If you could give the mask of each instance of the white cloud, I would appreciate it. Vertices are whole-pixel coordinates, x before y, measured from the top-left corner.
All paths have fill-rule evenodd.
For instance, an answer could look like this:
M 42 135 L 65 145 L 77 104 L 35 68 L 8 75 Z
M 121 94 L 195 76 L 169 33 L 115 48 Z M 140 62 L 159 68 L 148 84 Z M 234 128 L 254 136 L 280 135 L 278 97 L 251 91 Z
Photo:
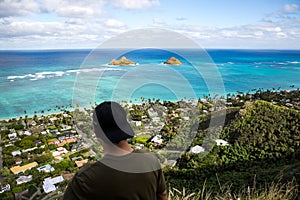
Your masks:
M 87 7 L 73 6 L 67 6 L 69 7 L 61 8 L 56 9 L 57 14 L 64 17 L 78 17 L 80 18 L 88 16 L 93 16 L 94 13 L 93 9 Z
M 80 18 L 97 17 L 103 14 L 102 8 L 106 4 L 106 0 L 88 0 L 90 1 L 82 0 L 75 0 L 77 1 L 69 0 L 0 0 L 0 18 L 8 17 L 21 16 L 25 16 L 30 14 L 45 13 L 54 13 L 61 17 L 74 18 Z
M 288 35 L 282 32 L 278 32 L 277 34 L 276 32 L 276 36 L 280 38 L 286 38 L 287 36 Z
M 238 32 L 233 30 L 225 30 L 221 31 L 222 36 L 227 37 L 237 37 L 238 36 Z
M 148 8 L 154 6 L 159 6 L 160 4 L 159 0 L 112 0 L 109 2 L 113 4 L 112 5 L 118 8 L 129 9 L 143 9 Z
M 280 32 L 282 31 L 281 27 L 274 25 L 274 23 L 267 23 L 263 24 L 259 24 L 253 25 L 244 26 L 247 28 L 253 30 L 268 32 Z
M 188 35 L 192 38 L 195 39 L 209 39 L 212 37 L 209 35 L 198 32 L 182 32 L 183 34 L 187 34 Z
M 105 40 L 107 36 L 111 37 L 126 31 L 126 26 L 122 22 L 112 19 L 105 21 L 92 22 L 88 23 L 82 19 L 74 18 L 75 19 L 70 19 L 65 22 L 61 22 L 57 21 L 53 22 L 25 21 L 13 20 L 6 20 L 6 23 L 1 23 L 2 19 L 0 22 L 0 49 L 6 49 L 41 48 L 89 48 L 97 46 Z
M 0 27 L 0 36 L 1 38 L 6 37 L 10 38 L 11 37 L 37 36 L 71 36 L 76 35 L 80 33 L 85 29 L 83 26 L 71 25 L 66 25 L 62 23 L 56 22 L 35 22 L 19 21 L 15 21 L 8 24 L 1 24 Z
M 83 0 L 75 0 L 77 1 L 69 0 L 43 0 L 43 4 L 45 11 L 49 12 L 53 12 L 57 14 L 57 15 L 61 17 L 78 18 L 84 18 L 97 17 L 103 14 L 102 8 L 105 4 L 105 0 L 91 0 L 87 1 Z
M 265 34 L 261 31 L 257 31 L 253 33 L 255 34 L 254 35 L 258 37 L 261 37 Z
M 145 9 L 160 5 L 160 0 L 75 0 L 0 0 L 0 49 L 21 48 L 25 47 L 46 48 L 56 47 L 65 48 L 92 47 L 100 44 L 104 40 L 128 30 L 128 26 L 125 22 L 114 19 L 112 15 L 106 14 L 104 6 L 109 4 L 115 7 L 125 9 Z M 178 17 L 173 24 L 168 24 L 161 18 L 152 18 L 153 26 L 165 28 L 179 32 L 203 44 L 210 46 L 222 47 L 222 45 L 234 48 L 244 47 L 245 48 L 250 48 L 257 45 L 257 47 L 270 48 L 280 46 L 290 48 L 300 48 L 300 18 L 298 14 L 300 6 L 295 4 L 286 4 L 282 9 L 265 16 L 264 20 L 247 25 L 231 27 L 224 27 L 202 26 L 198 24 L 189 24 L 189 21 L 182 17 Z M 40 20 L 34 17 L 43 15 L 46 14 L 51 18 Z M 21 18 L 32 14 L 31 18 Z
M 284 10 L 288 12 L 292 12 L 299 11 L 300 10 L 300 6 L 296 4 L 287 4 L 284 6 Z
M 109 27 L 123 27 L 125 24 L 124 23 L 114 19 L 109 19 L 105 21 L 104 24 Z
M 41 11 L 41 7 L 40 6 L 36 1 L 32 0 L 1 0 L 0 3 L 0 18 L 5 17 L 20 16 L 29 14 L 35 12 L 39 12 Z
M 225 27 L 224 28 L 218 27 L 206 27 L 195 24 L 172 24 L 164 25 L 164 27 L 169 29 L 174 30 L 186 35 L 192 39 L 196 40 L 199 44 L 213 48 L 280 48 L 299 49 L 300 43 L 300 18 L 284 18 L 283 20 L 273 21 L 266 22 L 266 21 L 257 22 L 257 23 L 239 26 Z

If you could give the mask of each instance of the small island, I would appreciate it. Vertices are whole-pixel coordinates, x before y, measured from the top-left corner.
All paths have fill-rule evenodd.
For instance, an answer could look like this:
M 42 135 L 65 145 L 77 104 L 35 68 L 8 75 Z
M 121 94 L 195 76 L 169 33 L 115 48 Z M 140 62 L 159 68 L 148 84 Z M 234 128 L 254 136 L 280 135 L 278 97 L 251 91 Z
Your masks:
M 121 59 L 118 60 L 114 59 L 108 64 L 111 65 L 117 65 L 121 66 L 132 65 L 136 65 L 136 63 L 128 59 L 124 56 L 122 56 Z
M 183 63 L 177 59 L 178 58 L 172 57 L 170 58 L 166 61 L 165 60 L 164 64 L 175 65 L 180 65 Z

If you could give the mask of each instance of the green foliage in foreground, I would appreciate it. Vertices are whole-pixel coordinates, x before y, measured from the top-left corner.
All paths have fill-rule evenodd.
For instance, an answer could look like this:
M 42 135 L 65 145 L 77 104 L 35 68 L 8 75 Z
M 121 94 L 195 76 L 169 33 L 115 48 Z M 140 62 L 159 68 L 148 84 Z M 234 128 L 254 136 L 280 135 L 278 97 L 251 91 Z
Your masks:
M 278 181 L 285 183 L 295 179 L 296 183 L 300 186 L 300 112 L 296 110 L 273 105 L 273 104 L 263 101 L 256 101 L 258 102 L 246 103 L 244 108 L 240 110 L 239 115 L 230 122 L 223 130 L 220 137 L 231 144 L 228 146 L 216 146 L 205 156 L 200 156 L 197 154 L 186 153 L 179 159 L 176 167 L 171 169 L 165 169 L 166 178 L 169 183 L 176 188 L 187 188 L 191 192 L 197 191 L 205 182 L 214 194 L 218 191 L 219 185 L 229 185 L 231 191 L 235 193 L 239 192 L 241 188 L 251 185 L 255 179 L 256 186 L 259 190 L 270 183 Z M 201 146 L 201 134 L 199 134 L 199 138 L 195 138 Z M 218 178 L 216 180 L 216 173 Z

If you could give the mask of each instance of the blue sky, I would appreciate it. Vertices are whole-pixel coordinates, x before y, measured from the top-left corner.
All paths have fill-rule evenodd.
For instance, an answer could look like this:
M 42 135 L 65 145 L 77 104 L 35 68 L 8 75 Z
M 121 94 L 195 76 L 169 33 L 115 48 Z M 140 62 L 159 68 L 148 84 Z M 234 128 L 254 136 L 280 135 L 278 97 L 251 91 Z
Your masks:
M 98 46 L 104 41 L 121 33 L 139 28 L 154 27 L 164 28 L 178 32 L 192 39 L 204 48 L 233 48 L 238 49 L 242 48 L 261 49 L 300 49 L 300 0 L 294 0 L 210 0 L 75 0 L 0 0 L 0 49 L 63 49 L 94 48 Z

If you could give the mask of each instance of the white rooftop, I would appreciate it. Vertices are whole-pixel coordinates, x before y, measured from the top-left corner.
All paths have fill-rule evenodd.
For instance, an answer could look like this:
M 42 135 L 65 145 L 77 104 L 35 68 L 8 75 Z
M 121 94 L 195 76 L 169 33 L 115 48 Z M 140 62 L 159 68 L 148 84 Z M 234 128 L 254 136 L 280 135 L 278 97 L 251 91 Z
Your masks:
M 46 193 L 48 193 L 56 190 L 55 184 L 65 181 L 64 180 L 62 176 L 59 176 L 54 178 L 49 177 L 45 179 L 44 178 L 43 184 L 43 188 Z
M 27 175 L 29 176 L 20 176 L 17 180 L 16 178 L 17 185 L 24 183 L 26 183 L 32 180 L 32 175 Z
M 197 145 L 193 147 L 190 149 L 190 151 L 191 153 L 196 154 L 206 151 L 204 150 L 206 149 L 201 146 Z
M 46 164 L 46 165 L 39 167 L 36 169 L 40 172 L 43 171 L 48 173 L 54 171 L 55 170 L 50 164 Z
M 164 141 L 163 140 L 161 136 L 162 135 L 157 135 L 153 137 L 151 141 L 155 143 L 160 144 Z
M 221 139 L 216 139 L 215 141 L 217 144 L 217 146 L 226 146 L 230 144 L 226 141 Z

